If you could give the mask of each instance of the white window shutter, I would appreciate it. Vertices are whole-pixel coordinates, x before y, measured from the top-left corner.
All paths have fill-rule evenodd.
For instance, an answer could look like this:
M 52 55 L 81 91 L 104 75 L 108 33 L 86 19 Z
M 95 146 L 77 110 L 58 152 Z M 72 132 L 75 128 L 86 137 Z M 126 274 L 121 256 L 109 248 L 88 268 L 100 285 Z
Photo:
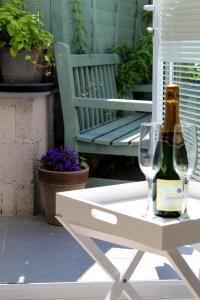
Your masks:
M 194 175 L 195 179 L 200 180 L 200 0 L 154 0 L 154 19 L 153 23 L 154 31 L 153 84 L 153 120 L 161 121 L 163 117 L 164 105 L 164 89 L 165 85 L 172 82 L 180 84 L 180 114 L 181 122 L 187 122 L 195 124 L 197 127 L 199 149 L 197 170 Z

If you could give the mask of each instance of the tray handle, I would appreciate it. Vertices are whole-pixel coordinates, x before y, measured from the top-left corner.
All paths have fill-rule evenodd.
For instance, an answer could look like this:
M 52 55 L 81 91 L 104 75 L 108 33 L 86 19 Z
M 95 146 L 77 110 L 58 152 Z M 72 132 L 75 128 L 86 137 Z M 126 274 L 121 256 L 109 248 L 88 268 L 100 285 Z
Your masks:
M 116 225 L 118 221 L 117 216 L 112 213 L 108 212 L 105 211 L 100 209 L 94 208 L 92 208 L 91 211 L 91 216 L 95 219 L 99 220 L 103 222 L 111 224 Z

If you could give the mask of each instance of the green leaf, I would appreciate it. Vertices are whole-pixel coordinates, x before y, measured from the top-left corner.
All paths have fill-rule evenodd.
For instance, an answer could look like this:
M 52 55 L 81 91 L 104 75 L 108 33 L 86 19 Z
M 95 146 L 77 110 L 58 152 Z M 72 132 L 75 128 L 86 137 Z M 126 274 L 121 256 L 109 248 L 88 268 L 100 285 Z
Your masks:
M 26 55 L 25 58 L 26 61 L 31 61 L 31 56 L 30 55 Z
M 12 57 L 16 57 L 16 56 L 18 52 L 17 50 L 11 47 L 10 49 L 10 53 Z

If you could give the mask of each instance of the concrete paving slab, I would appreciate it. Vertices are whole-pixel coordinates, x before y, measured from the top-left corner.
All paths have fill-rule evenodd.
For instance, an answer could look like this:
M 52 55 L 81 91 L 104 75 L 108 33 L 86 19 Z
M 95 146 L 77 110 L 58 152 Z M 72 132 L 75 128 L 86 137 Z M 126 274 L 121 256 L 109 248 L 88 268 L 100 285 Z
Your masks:
M 0 217 L 0 282 L 13 283 L 30 283 L 53 282 L 59 282 L 90 281 L 90 282 L 111 280 L 105 273 L 90 257 L 62 226 L 52 226 L 47 224 L 42 217 L 37 217 L 28 218 L 16 217 Z M 131 279 L 138 280 L 178 279 L 177 274 L 167 260 L 162 257 L 152 254 L 145 254 L 143 258 Z M 102 241 L 94 240 L 110 260 L 122 271 L 127 264 L 130 256 L 133 250 Z M 194 270 L 196 275 L 199 275 L 199 269 L 200 253 L 189 246 L 184 246 L 180 250 L 187 262 L 191 265 Z

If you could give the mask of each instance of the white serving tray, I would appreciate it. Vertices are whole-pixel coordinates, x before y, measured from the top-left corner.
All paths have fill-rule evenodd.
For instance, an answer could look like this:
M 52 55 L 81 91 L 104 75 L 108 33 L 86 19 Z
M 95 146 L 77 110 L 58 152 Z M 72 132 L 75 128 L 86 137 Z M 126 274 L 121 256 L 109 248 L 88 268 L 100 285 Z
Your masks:
M 136 183 L 130 183 L 80 190 L 64 192 L 57 194 L 57 204 L 56 213 L 60 217 L 61 223 L 66 222 L 72 225 L 76 232 L 83 235 L 119 244 L 128 247 L 141 249 L 147 251 L 159 252 L 171 248 L 175 248 L 184 245 L 198 243 L 200 240 L 199 232 L 200 228 L 200 203 L 199 198 L 200 184 L 195 182 L 190 182 L 189 214 L 191 219 L 186 221 L 181 221 L 177 219 L 170 219 L 156 218 L 152 220 L 145 219 L 141 216 L 145 210 L 147 189 L 146 182 L 138 182 Z

